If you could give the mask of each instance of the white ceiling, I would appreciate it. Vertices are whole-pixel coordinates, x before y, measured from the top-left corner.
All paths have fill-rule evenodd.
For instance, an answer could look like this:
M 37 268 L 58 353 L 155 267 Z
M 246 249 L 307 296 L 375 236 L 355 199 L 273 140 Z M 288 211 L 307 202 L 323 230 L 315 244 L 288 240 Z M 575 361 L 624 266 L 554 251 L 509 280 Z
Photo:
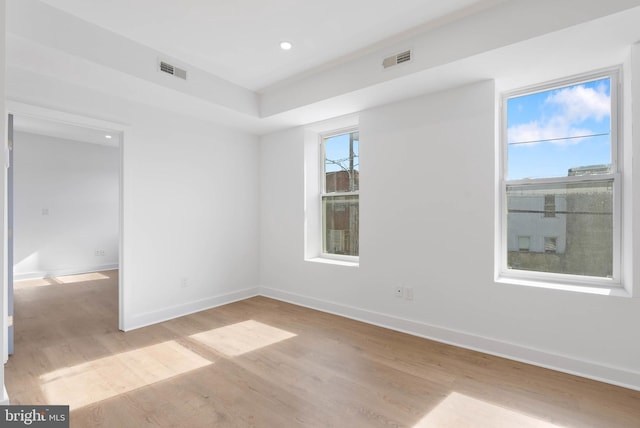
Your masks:
M 321 2 L 305 0 L 18 0 L 7 2 L 7 99 L 37 106 L 54 96 L 70 113 L 81 114 L 75 101 L 93 93 L 106 104 L 94 115 L 128 124 L 127 114 L 111 106 L 145 105 L 259 135 L 294 126 L 306 125 L 416 96 L 488 79 L 494 80 L 499 90 L 511 89 L 623 63 L 628 57 L 629 47 L 640 40 L 640 0 L 395 0 L 325 0 Z M 158 59 L 173 60 L 187 69 L 190 77 L 185 81 L 157 71 Z M 390 69 L 382 69 L 382 58 L 411 48 L 412 61 Z M 283 38 L 294 42 L 294 49 L 285 53 L 277 46 Z
M 326 0 L 320 1 L 298 0 L 127 0 L 93 1 L 81 0 L 42 0 L 47 4 L 101 27 L 116 33 L 252 91 L 257 91 L 296 75 L 363 53 L 368 49 L 385 45 L 400 37 L 407 37 L 411 32 L 437 26 L 498 3 L 503 0 L 448 0 L 444 1 L 406 0 Z M 290 51 L 281 51 L 278 43 L 283 40 L 291 41 L 295 47 Z
M 15 115 L 13 125 L 14 131 L 23 132 L 52 137 L 79 142 L 96 144 L 117 147 L 119 143 L 120 133 L 117 131 L 105 129 L 92 128 L 56 121 L 48 120 L 41 118 L 24 115 Z

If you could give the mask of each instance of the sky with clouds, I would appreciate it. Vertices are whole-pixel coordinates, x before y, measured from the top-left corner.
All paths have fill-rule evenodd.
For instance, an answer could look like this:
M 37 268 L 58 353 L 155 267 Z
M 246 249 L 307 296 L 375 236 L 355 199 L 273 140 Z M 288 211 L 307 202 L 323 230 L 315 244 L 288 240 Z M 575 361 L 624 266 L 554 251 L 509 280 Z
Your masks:
M 611 147 L 610 138 L 611 108 L 610 79 L 606 78 L 584 83 L 547 91 L 511 98 L 507 100 L 508 179 L 555 177 L 566 176 L 569 168 L 582 166 L 611 164 Z

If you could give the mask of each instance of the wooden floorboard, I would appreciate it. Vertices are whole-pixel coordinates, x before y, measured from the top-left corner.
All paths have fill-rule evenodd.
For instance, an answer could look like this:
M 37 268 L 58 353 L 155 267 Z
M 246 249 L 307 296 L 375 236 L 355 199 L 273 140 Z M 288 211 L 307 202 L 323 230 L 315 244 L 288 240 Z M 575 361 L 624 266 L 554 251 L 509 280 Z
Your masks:
M 13 404 L 70 404 L 72 427 L 421 427 L 640 427 L 640 392 L 459 348 L 262 297 L 257 297 L 126 333 L 117 330 L 117 270 L 92 275 L 21 282 L 15 286 L 15 352 L 5 367 L 5 383 Z

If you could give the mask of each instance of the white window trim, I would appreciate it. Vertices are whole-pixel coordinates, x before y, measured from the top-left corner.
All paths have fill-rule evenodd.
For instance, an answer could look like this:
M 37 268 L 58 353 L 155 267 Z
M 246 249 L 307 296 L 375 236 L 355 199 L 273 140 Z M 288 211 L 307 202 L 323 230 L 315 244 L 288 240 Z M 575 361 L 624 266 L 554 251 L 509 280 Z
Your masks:
M 336 129 L 318 134 L 318 140 L 320 148 L 320 159 L 319 173 L 320 193 L 319 197 L 320 203 L 320 228 L 319 232 L 320 240 L 320 258 L 335 261 L 341 261 L 356 265 L 359 263 L 359 256 L 355 256 L 327 253 L 323 251 L 324 245 L 324 216 L 322 210 L 322 202 L 325 197 L 338 196 L 350 196 L 357 195 L 359 200 L 359 190 L 354 192 L 333 192 L 327 193 L 325 186 L 325 140 L 332 137 L 359 131 L 358 126 L 350 126 Z
M 629 297 L 631 296 L 630 284 L 625 283 L 624 272 L 625 257 L 630 257 L 622 253 L 624 246 L 623 215 L 624 209 L 622 195 L 628 195 L 623 188 L 623 160 L 621 156 L 624 145 L 623 136 L 623 90 L 622 86 L 623 76 L 622 65 L 506 92 L 499 97 L 499 111 L 500 125 L 499 130 L 496 197 L 497 202 L 496 229 L 496 282 L 560 290 Z M 507 269 L 507 185 L 601 181 L 613 178 L 613 278 L 591 277 L 587 276 Z M 507 170 L 507 99 L 594 80 L 603 77 L 611 77 L 611 116 L 612 120 L 611 131 L 611 173 L 595 176 L 578 176 L 544 179 L 506 180 Z
M 353 268 L 359 267 L 359 257 L 353 256 L 344 256 L 322 253 L 322 207 L 320 194 L 324 191 L 322 178 L 324 157 L 322 151 L 322 137 L 341 134 L 353 130 L 359 130 L 359 115 L 348 115 L 309 125 L 304 128 L 304 190 L 305 194 L 304 203 L 304 261 L 333 266 Z

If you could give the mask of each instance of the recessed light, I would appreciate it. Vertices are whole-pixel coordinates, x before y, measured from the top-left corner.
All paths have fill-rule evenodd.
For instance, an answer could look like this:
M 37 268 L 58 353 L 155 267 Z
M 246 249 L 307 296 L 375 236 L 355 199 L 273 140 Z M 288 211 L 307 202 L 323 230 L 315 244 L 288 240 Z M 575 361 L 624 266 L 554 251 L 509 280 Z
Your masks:
M 108 139 L 112 139 L 112 136 L 110 135 L 105 135 L 105 138 Z
M 282 41 L 281 43 L 280 41 L 280 48 L 283 50 L 290 50 L 293 46 L 291 42 L 286 41 Z

